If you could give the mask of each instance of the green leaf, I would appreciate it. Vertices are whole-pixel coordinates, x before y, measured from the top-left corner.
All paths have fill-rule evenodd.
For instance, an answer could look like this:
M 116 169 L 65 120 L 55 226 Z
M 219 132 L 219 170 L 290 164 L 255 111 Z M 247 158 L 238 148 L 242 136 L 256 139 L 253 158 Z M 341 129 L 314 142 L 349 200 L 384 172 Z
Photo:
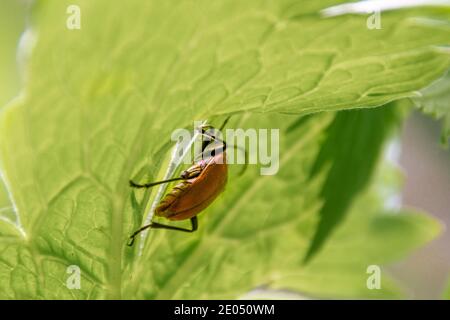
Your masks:
M 27 80 L 23 96 L 3 109 L 0 121 L 0 158 L 4 177 L 17 209 L 19 235 L 6 238 L 6 227 L 0 227 L 0 296 L 7 298 L 209 298 L 236 297 L 263 283 L 283 285 L 282 279 L 328 259 L 319 251 L 311 264 L 303 265 L 304 258 L 319 225 L 324 221 L 326 206 L 340 205 L 329 194 L 342 176 L 346 161 L 336 156 L 330 167 L 326 161 L 335 157 L 331 134 L 337 134 L 336 148 L 347 143 L 362 147 L 359 135 L 375 145 L 362 161 L 349 160 L 363 176 L 352 178 L 342 186 L 355 198 L 370 181 L 371 171 L 390 128 L 390 116 L 368 112 L 335 116 L 332 112 L 301 118 L 276 113 L 298 114 L 380 106 L 397 99 L 409 96 L 443 74 L 449 64 L 448 54 L 432 47 L 446 42 L 450 33 L 447 29 L 410 20 L 407 12 L 384 14 L 382 30 L 366 30 L 366 17 L 348 16 L 325 19 L 315 13 L 335 1 L 147 1 L 130 0 L 120 6 L 110 6 L 108 1 L 54 1 L 38 2 L 34 14 L 36 45 L 27 64 Z M 200 219 L 200 231 L 193 236 L 151 231 L 142 257 L 125 245 L 128 235 L 141 224 L 147 202 L 154 194 L 130 191 L 127 181 L 132 177 L 142 180 L 157 180 L 169 162 L 165 157 L 170 145 L 170 133 L 177 128 L 190 126 L 193 120 L 208 119 L 218 123 L 220 115 L 236 113 L 232 125 L 257 128 L 281 128 L 281 168 L 277 175 L 263 178 L 254 166 L 240 179 L 232 175 L 226 192 Z M 401 215 L 394 251 L 383 251 L 382 232 L 374 234 L 375 251 L 389 257 L 412 248 L 430 239 L 436 228 L 429 219 Z M 375 293 L 362 291 L 361 284 L 367 258 L 361 248 L 355 248 L 359 262 L 351 267 L 363 271 L 356 280 L 348 281 L 344 272 L 337 272 L 334 288 L 313 287 L 311 278 L 293 281 L 291 285 L 315 295 L 391 296 L 391 289 Z M 69 4 L 79 4 L 82 14 L 80 31 L 66 29 L 66 9 Z M 66 284 L 70 264 L 81 268 L 81 290 L 70 290 Z M 353 134 L 332 129 L 347 123 L 358 124 Z M 368 133 L 362 123 L 379 123 L 378 131 Z M 340 221 L 350 206 L 351 198 L 338 211 Z M 362 225 L 369 229 L 378 220 L 374 218 Z M 418 219 L 432 231 L 424 230 L 414 223 Z M 270 116 L 249 113 L 273 112 Z M 331 235 L 319 233 L 322 240 Z
M 324 203 L 320 212 L 321 220 L 305 259 L 307 261 L 314 255 L 337 224 L 341 221 L 355 197 L 365 189 L 378 162 L 386 140 L 392 134 L 391 130 L 398 124 L 401 118 L 394 105 L 391 104 L 383 108 L 370 113 L 356 112 L 339 114 L 327 130 L 327 137 L 311 171 L 312 176 L 319 174 L 330 165 L 330 169 L 321 193 Z M 346 187 L 342 188 L 344 182 Z
M 422 96 L 414 99 L 415 105 L 425 113 L 432 116 L 438 120 L 442 120 L 443 126 L 441 140 L 444 145 L 448 145 L 448 139 L 450 136 L 450 107 L 449 103 L 450 99 L 450 72 L 448 74 L 431 85 L 421 91 Z
M 420 96 L 412 99 L 416 107 L 422 110 L 425 114 L 429 115 L 442 122 L 442 127 L 441 142 L 443 146 L 448 146 L 448 140 L 450 136 L 450 108 L 448 102 L 450 98 L 450 73 L 447 72 L 447 74 L 420 91 Z M 450 6 L 439 7 L 432 10 L 428 10 L 427 14 L 434 19 L 429 21 L 436 24 L 439 20 L 439 27 L 450 30 Z M 447 40 L 445 47 L 448 53 L 450 43 Z

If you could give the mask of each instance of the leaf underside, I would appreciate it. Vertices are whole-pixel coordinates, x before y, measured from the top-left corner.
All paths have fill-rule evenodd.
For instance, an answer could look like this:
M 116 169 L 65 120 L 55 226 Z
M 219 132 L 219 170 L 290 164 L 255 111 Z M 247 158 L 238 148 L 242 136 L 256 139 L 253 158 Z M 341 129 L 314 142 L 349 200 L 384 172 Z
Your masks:
M 449 55 L 435 47 L 447 43 L 450 31 L 437 25 L 423 24 L 410 18 L 408 10 L 383 14 L 383 30 L 367 30 L 365 16 L 320 17 L 317 12 L 337 1 L 143 1 L 132 0 L 115 7 L 107 1 L 54 1 L 37 2 L 33 14 L 33 28 L 37 40 L 26 67 L 27 79 L 22 96 L 3 109 L 0 120 L 0 159 L 6 184 L 17 209 L 12 219 L 0 220 L 0 298 L 86 299 L 91 298 L 234 298 L 261 284 L 297 290 L 310 296 L 331 297 L 398 297 L 399 291 L 390 279 L 384 276 L 382 290 L 367 290 L 366 269 L 369 264 L 384 264 L 431 240 L 440 230 L 438 223 L 421 214 L 389 212 L 379 192 L 388 183 L 376 175 L 387 139 L 401 120 L 401 113 L 392 101 L 411 96 L 443 74 L 449 65 Z M 280 129 L 280 171 L 274 176 L 260 176 L 258 166 L 251 166 L 240 179 L 236 174 L 239 169 L 232 166 L 227 190 L 200 217 L 200 230 L 194 234 L 180 234 L 163 231 L 150 231 L 142 258 L 125 245 L 128 235 L 142 223 L 146 204 L 155 196 L 149 191 L 130 191 L 127 181 L 133 176 L 141 181 L 157 180 L 168 163 L 166 155 L 171 145 L 170 136 L 173 129 L 192 126 L 193 120 L 210 120 L 214 125 L 226 114 L 235 114 L 229 127 Z M 67 5 L 78 4 L 82 11 L 82 29 L 72 31 L 65 27 Z M 81 290 L 71 290 L 66 286 L 67 266 L 76 265 L 81 269 Z M 384 106 L 379 108 L 336 113 L 336 111 Z M 5 189 L 1 193 L 2 204 L 9 203 Z

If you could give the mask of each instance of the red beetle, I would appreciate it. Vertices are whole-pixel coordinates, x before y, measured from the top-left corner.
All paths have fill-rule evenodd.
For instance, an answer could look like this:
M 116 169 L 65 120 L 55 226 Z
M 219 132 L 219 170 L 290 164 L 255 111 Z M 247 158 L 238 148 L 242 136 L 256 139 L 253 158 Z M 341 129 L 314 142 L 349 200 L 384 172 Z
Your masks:
M 133 233 L 130 237 L 129 246 L 133 245 L 136 235 L 148 228 L 167 229 L 188 232 L 193 232 L 197 230 L 198 226 L 197 215 L 212 203 L 224 189 L 227 181 L 227 176 L 228 170 L 226 160 L 226 143 L 209 133 L 213 127 L 208 125 L 201 127 L 201 134 L 208 139 L 202 143 L 202 148 L 201 159 L 189 168 L 181 173 L 180 177 L 146 184 L 137 184 L 130 180 L 130 186 L 134 188 L 149 188 L 159 184 L 180 180 L 184 180 L 178 184 L 168 193 L 163 198 L 155 210 L 155 215 L 161 217 L 171 220 L 183 220 L 190 219 L 191 223 L 191 229 L 189 229 L 152 222 L 142 227 Z M 221 127 L 220 130 L 225 126 L 229 118 L 227 118 Z

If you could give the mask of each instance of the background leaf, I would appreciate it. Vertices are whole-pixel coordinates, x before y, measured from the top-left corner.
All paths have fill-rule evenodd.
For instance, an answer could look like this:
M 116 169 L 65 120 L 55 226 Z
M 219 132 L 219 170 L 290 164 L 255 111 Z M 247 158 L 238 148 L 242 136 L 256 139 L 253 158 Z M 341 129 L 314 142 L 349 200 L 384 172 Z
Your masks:
M 414 98 L 415 105 L 422 109 L 424 113 L 428 114 L 439 120 L 442 120 L 443 123 L 442 136 L 441 140 L 444 145 L 448 145 L 448 139 L 450 136 L 450 108 L 449 104 L 450 98 L 450 74 L 447 74 L 446 76 L 421 91 L 423 97 Z
M 331 166 L 321 193 L 324 203 L 320 212 L 321 220 L 305 259 L 310 259 L 321 246 L 331 231 L 343 217 L 354 199 L 366 186 L 370 180 L 374 169 L 377 164 L 387 138 L 392 134 L 391 130 L 400 122 L 401 116 L 392 103 L 381 110 L 372 112 L 360 113 L 356 112 L 338 114 L 332 124 L 327 130 L 327 137 L 311 171 L 312 176 L 321 173 L 327 166 Z

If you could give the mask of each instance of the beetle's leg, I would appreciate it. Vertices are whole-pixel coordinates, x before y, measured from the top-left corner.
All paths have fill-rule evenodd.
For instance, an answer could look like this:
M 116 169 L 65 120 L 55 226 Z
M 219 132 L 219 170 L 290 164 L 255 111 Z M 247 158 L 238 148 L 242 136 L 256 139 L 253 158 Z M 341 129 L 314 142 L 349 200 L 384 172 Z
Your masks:
M 149 188 L 159 184 L 166 183 L 174 181 L 182 180 L 186 180 L 186 178 L 182 177 L 177 177 L 179 178 L 174 178 L 166 180 L 159 181 L 145 184 L 138 184 L 134 182 L 131 180 L 129 181 L 130 187 L 137 188 Z
M 190 219 L 191 225 L 191 229 L 190 229 L 179 227 L 168 225 L 161 224 L 159 223 L 153 222 L 151 228 L 160 229 L 165 229 L 178 231 L 189 232 L 195 232 L 198 228 L 198 221 L 197 216 L 195 216 Z
M 204 168 L 203 166 L 199 164 L 196 164 L 185 170 L 181 173 L 181 177 L 185 179 L 191 179 L 199 176 L 203 170 Z
M 141 232 L 149 228 L 159 229 L 163 229 L 179 231 L 186 232 L 195 232 L 198 228 L 198 220 L 196 216 L 195 216 L 190 219 L 191 223 L 191 229 L 184 228 L 168 225 L 166 225 L 154 222 L 142 227 L 136 231 L 131 235 L 127 244 L 128 246 L 132 246 L 134 242 L 136 236 Z
M 188 180 L 196 177 L 199 176 L 203 169 L 200 165 L 196 165 L 182 172 L 180 177 L 176 178 L 149 183 L 145 184 L 138 184 L 131 180 L 129 182 L 131 187 L 136 188 L 149 188 L 154 186 L 157 185 L 170 182 L 182 180 Z

